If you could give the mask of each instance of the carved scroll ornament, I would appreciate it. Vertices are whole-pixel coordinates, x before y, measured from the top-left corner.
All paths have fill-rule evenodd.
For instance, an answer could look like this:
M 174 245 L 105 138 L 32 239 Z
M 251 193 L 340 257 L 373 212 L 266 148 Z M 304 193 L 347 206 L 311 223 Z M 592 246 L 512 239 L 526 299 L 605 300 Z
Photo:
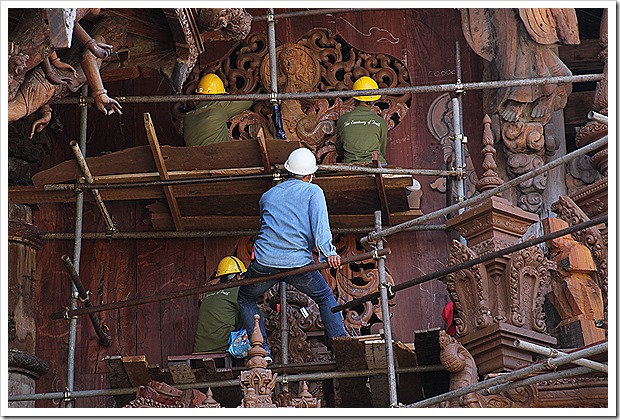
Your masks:
M 279 92 L 291 91 L 301 92 L 351 90 L 356 79 L 366 74 L 376 79 L 380 88 L 410 86 L 409 75 L 404 63 L 386 54 L 372 54 L 357 50 L 341 37 L 326 29 L 314 29 L 295 43 L 282 44 L 276 47 L 279 87 Z M 207 73 L 216 73 L 223 81 L 228 92 L 233 94 L 266 93 L 270 90 L 268 68 L 268 39 L 265 33 L 253 33 L 233 47 L 225 57 L 194 71 L 185 84 L 183 91 L 187 95 L 194 91 L 200 77 Z M 324 163 L 335 162 L 335 133 L 332 127 L 340 115 L 353 109 L 354 98 L 316 99 L 305 101 L 282 101 L 289 135 L 299 139 L 308 147 L 315 151 L 319 159 Z M 248 128 L 255 123 L 263 127 L 265 133 L 273 133 L 270 117 L 271 107 L 267 100 L 254 104 L 252 110 L 232 119 L 231 136 L 235 139 L 254 138 Z M 388 123 L 388 129 L 394 128 L 409 110 L 411 94 L 384 96 L 374 104 L 373 110 L 381 115 Z M 193 103 L 173 107 L 173 115 L 180 130 L 184 110 L 191 108 Z

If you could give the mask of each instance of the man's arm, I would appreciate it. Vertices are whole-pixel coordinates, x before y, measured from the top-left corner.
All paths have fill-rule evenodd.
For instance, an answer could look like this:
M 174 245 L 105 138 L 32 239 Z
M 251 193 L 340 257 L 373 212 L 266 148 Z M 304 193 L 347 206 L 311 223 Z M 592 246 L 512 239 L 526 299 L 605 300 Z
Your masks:
M 331 266 L 332 262 L 329 261 L 328 257 L 337 255 L 336 249 L 332 242 L 332 237 L 329 222 L 326 201 L 323 191 L 317 186 L 311 194 L 309 214 L 310 218 L 310 224 L 314 238 L 315 246 L 319 253 L 319 261 L 323 262 L 327 259 Z

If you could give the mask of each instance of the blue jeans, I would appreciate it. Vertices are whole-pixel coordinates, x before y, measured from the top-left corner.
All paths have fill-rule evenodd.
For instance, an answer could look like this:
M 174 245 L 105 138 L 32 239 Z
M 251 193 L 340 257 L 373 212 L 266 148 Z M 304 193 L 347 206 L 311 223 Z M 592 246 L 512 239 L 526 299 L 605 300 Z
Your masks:
M 281 279 L 274 279 L 239 287 L 238 302 L 243 323 L 250 337 L 254 328 L 254 315 L 259 313 L 257 302 L 258 298 L 275 284 L 281 281 L 287 282 L 314 300 L 319 308 L 321 318 L 328 337 L 328 348 L 331 348 L 331 337 L 346 336 L 341 313 L 331 313 L 331 308 L 338 305 L 332 291 L 319 271 L 313 271 L 306 273 L 288 276 Z M 275 274 L 288 269 L 283 269 L 264 266 L 253 260 L 250 265 L 244 277 L 245 279 L 250 278 Z M 271 352 L 267 342 L 267 336 L 262 317 L 259 324 L 264 340 L 263 347 L 269 356 Z

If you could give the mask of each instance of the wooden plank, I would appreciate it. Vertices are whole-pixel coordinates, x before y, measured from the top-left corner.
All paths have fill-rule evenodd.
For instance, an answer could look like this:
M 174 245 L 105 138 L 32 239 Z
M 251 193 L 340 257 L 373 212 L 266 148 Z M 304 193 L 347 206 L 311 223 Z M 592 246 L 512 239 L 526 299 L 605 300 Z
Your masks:
M 112 356 L 106 356 L 105 360 L 108 371 L 108 376 L 111 388 L 126 388 L 133 387 L 126 371 L 122 360 L 122 356 L 118 355 L 114 355 Z
M 160 149 L 169 171 L 213 170 L 218 169 L 263 167 L 263 163 L 256 140 L 245 140 L 241 141 L 233 141 L 193 147 L 161 145 Z M 132 173 L 156 172 L 157 169 L 153 160 L 150 146 L 137 146 L 100 156 L 87 157 L 86 161 L 93 176 Z M 51 168 L 36 173 L 32 178 L 34 186 L 39 186 L 54 183 L 61 183 L 78 179 L 82 173 L 76 161 L 72 159 L 61 163 Z M 283 164 L 291 152 L 301 146 L 299 141 L 265 139 L 266 147 L 272 164 Z
M 264 135 L 262 126 L 257 133 L 257 139 L 260 150 L 261 156 L 263 163 L 265 173 L 271 173 L 271 165 Z
M 390 211 L 386 194 L 384 180 L 382 174 L 375 174 L 375 178 L 377 189 L 378 194 L 381 205 L 381 210 L 383 214 L 382 223 L 389 225 L 391 225 L 390 218 Z M 372 155 L 372 162 L 374 167 L 379 168 L 382 166 L 378 159 L 378 152 L 373 150 Z
M 190 360 L 181 361 L 171 362 L 168 363 L 168 368 L 175 384 L 183 384 L 192 383 L 196 382 L 196 376 L 193 371 L 190 364 Z
M 137 355 L 135 356 L 123 356 L 122 359 L 123 364 L 128 377 L 133 387 L 137 387 L 141 385 L 147 385 L 151 379 L 148 368 L 148 364 L 145 355 Z
M 165 161 L 164 161 L 154 127 L 149 113 L 144 113 L 144 123 L 152 154 L 161 180 L 169 180 Z M 181 219 L 181 215 L 176 198 L 174 195 L 173 187 L 168 185 L 163 187 L 167 202 L 177 231 L 182 231 L 183 227 Z

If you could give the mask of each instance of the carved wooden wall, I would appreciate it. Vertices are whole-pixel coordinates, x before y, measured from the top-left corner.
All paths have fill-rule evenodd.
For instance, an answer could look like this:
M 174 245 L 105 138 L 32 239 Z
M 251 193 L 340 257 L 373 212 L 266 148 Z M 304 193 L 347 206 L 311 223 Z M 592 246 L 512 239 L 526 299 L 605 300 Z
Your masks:
M 459 13 L 452 9 L 405 9 L 374 12 L 357 12 L 279 20 L 276 35 L 278 42 L 296 44 L 316 28 L 326 28 L 349 44 L 354 51 L 378 57 L 383 53 L 393 63 L 402 63 L 409 77 L 408 83 L 417 85 L 455 82 L 454 43 L 460 41 L 464 80 L 480 80 L 481 61 L 464 47 L 465 42 L 458 24 Z M 84 241 L 80 273 L 87 289 L 91 291 L 94 304 L 107 303 L 203 285 L 222 257 L 235 251 L 238 238 Z M 76 367 L 76 389 L 94 389 L 107 387 L 106 367 L 100 359 L 107 354 L 144 354 L 150 362 L 163 365 L 168 355 L 191 353 L 198 303 L 197 296 L 103 313 L 103 322 L 109 327 L 113 342 L 111 348 L 101 348 L 87 318 L 79 319 Z M 65 384 L 67 323 L 49 320 L 49 314 L 67 306 L 70 283 L 60 258 L 64 254 L 72 255 L 72 241 L 51 240 L 38 253 L 37 289 L 39 334 L 36 353 L 49 362 L 50 372 L 38 381 L 38 391 L 63 391 Z M 88 157 L 148 143 L 143 124 L 143 112 L 151 113 L 161 143 L 181 146 L 183 141 L 177 130 L 168 104 L 123 104 L 123 115 L 104 116 L 97 112 L 89 112 Z M 387 158 L 389 163 L 403 167 L 443 169 L 445 163 L 442 145 L 426 127 L 427 112 L 439 94 L 420 94 L 411 96 L 408 111 L 389 132 Z M 449 253 L 450 235 L 440 231 L 402 233 L 389 238 L 386 244 L 393 250 L 385 263 L 395 283 L 400 283 L 441 268 Z M 445 285 L 437 280 L 398 292 L 394 300 L 392 323 L 394 339 L 412 343 L 415 330 L 444 326 L 440 311 L 448 300 Z M 74 157 L 68 144 L 79 132 L 78 113 L 75 106 L 58 106 L 57 111 L 63 130 L 54 132 L 49 154 L 38 168 L 44 169 Z M 106 81 L 106 88 L 111 94 L 140 95 L 172 94 L 174 90 L 164 76 L 142 75 L 133 79 Z M 45 232 L 72 232 L 74 228 L 74 205 L 46 204 L 34 211 L 33 222 Z M 147 202 L 111 202 L 108 208 L 122 231 L 153 231 L 148 222 Z M 467 92 L 464 123 L 472 144 L 481 137 L 481 93 Z M 198 58 L 197 66 L 201 68 L 228 55 L 237 42 L 213 42 Z M 424 192 L 423 212 L 428 213 L 445 205 L 445 195 L 430 188 L 436 177 L 420 178 Z M 359 294 L 368 282 L 377 281 L 365 265 L 362 271 L 351 271 L 345 278 L 358 277 L 354 291 L 348 283 L 340 285 L 340 293 Z M 97 208 L 88 201 L 85 207 L 84 232 L 104 232 L 104 224 Z M 77 406 L 111 406 L 113 397 L 78 399 Z M 370 322 L 377 309 L 372 305 L 359 309 L 353 318 Z M 351 238 L 335 238 L 343 252 L 358 252 Z M 60 401 L 39 401 L 37 407 L 56 407 Z M 252 32 L 264 31 L 265 23 L 257 21 L 252 24 Z M 248 9 L 253 16 L 264 14 L 264 10 Z M 473 165 L 482 158 L 472 153 Z M 345 279 L 337 276 L 330 280 L 336 283 Z M 258 88 L 261 80 L 252 78 Z

